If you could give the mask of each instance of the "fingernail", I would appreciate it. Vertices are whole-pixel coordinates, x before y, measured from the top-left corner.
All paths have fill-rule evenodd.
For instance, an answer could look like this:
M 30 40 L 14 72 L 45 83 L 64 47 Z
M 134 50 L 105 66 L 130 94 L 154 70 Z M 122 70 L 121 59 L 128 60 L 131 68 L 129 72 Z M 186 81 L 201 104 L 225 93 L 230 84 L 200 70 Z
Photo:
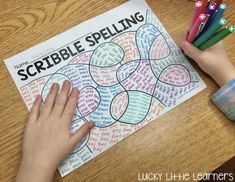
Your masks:
M 37 95 L 36 98 L 36 100 L 40 100 L 41 96 L 39 95 Z
M 72 93 L 78 93 L 78 89 L 74 87 L 72 90 Z
M 69 85 L 70 82 L 67 80 L 65 80 L 64 83 L 65 86 Z
M 89 128 L 93 128 L 95 125 L 95 123 L 91 121 L 88 121 L 87 123 L 89 127 Z
M 57 87 L 57 83 L 53 83 L 52 87 L 55 88 Z

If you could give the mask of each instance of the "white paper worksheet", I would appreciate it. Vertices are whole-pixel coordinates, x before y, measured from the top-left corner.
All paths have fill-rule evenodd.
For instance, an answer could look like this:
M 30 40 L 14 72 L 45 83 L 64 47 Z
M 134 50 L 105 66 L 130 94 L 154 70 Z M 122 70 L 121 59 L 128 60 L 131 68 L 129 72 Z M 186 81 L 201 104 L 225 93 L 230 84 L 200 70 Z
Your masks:
M 59 169 L 61 175 L 64 176 L 84 164 L 123 139 L 127 137 L 136 131 L 191 97 L 205 88 L 206 86 L 199 76 L 181 52 L 168 33 L 154 14 L 144 0 L 132 0 L 103 14 L 80 24 L 56 36 L 6 60 L 5 63 L 29 111 L 34 100 L 37 95 L 41 94 L 44 102 L 52 84 L 57 81 L 61 86 L 64 80 L 69 80 L 73 86 L 79 89 L 80 95 L 71 126 L 71 133 L 73 133 L 83 124 L 88 121 L 94 121 L 96 126 L 77 146 L 74 150 L 61 165 Z

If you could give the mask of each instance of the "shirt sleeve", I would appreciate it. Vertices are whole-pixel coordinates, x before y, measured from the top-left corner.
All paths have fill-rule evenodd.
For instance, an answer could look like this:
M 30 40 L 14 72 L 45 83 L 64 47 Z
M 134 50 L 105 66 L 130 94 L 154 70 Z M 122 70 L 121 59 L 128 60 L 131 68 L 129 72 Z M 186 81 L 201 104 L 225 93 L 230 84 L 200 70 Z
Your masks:
M 234 79 L 230 81 L 222 87 L 214 94 L 212 95 L 211 99 L 216 106 L 227 116 L 230 120 L 235 121 L 235 79 Z

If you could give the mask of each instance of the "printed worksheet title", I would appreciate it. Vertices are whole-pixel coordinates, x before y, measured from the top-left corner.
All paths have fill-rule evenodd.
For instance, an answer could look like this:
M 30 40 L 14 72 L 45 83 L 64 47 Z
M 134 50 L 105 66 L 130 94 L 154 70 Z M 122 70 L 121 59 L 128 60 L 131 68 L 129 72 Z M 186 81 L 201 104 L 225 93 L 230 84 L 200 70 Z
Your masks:
M 69 45 L 63 47 L 44 57 L 37 60 L 32 63 L 25 66 L 25 68 L 18 69 L 17 73 L 22 81 L 26 81 L 29 77 L 33 77 L 61 63 L 62 62 L 67 60 L 85 51 L 86 51 L 81 42 L 81 40 L 76 40 L 78 41 L 75 41 Z M 100 43 L 117 35 L 129 29 L 133 26 L 144 21 L 144 17 L 140 12 L 136 12 L 136 13 L 127 18 L 122 19 L 117 22 L 118 23 L 113 24 L 98 31 L 90 34 L 84 37 L 85 42 L 88 43 L 88 47 L 93 47 Z

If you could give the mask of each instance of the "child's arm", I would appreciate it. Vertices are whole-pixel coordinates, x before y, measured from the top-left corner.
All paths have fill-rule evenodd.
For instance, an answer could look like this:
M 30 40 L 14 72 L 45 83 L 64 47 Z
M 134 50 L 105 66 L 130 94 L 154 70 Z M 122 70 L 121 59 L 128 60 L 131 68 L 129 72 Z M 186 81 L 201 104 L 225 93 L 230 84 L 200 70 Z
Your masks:
M 59 84 L 53 84 L 49 93 L 46 99 L 44 106 L 41 109 L 42 101 L 41 96 L 37 97 L 34 103 L 30 113 L 27 126 L 25 131 L 23 143 L 23 154 L 21 163 L 19 171 L 15 182 L 51 182 L 56 169 L 59 165 L 64 159 L 74 148 L 79 141 L 92 129 L 94 125 L 92 122 L 88 122 L 81 127 L 75 134 L 71 135 L 70 132 L 70 127 L 72 118 L 75 111 L 78 97 L 78 90 L 73 88 L 69 96 L 70 86 L 69 81 L 65 81 L 62 87 L 61 91 L 57 97 L 57 95 L 59 88 Z
M 204 51 L 199 50 L 190 43 L 186 41 L 185 36 L 185 34 L 182 42 L 181 47 L 188 56 L 195 60 L 195 62 L 199 65 L 201 69 L 213 78 L 221 88 L 211 97 L 212 100 L 219 109 L 224 112 L 227 117 L 232 120 L 235 120 L 235 70 L 227 54 L 222 42 L 221 42 L 210 48 Z

